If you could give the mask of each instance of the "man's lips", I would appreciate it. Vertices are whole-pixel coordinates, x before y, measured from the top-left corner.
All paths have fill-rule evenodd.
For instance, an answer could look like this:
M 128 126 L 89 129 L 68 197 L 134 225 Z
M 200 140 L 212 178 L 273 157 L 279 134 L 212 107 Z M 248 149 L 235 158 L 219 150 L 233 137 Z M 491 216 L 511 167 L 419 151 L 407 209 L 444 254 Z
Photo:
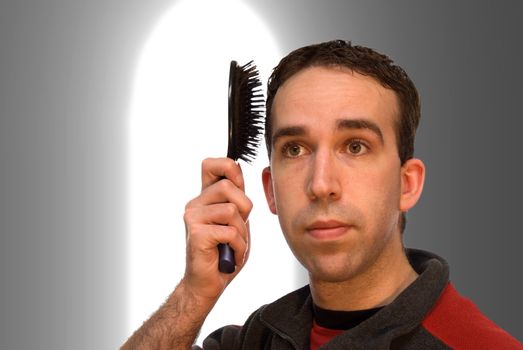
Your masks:
M 316 239 L 321 240 L 331 240 L 339 238 L 343 235 L 350 229 L 350 225 L 336 220 L 325 220 L 321 221 L 316 221 L 306 227 L 306 232 Z

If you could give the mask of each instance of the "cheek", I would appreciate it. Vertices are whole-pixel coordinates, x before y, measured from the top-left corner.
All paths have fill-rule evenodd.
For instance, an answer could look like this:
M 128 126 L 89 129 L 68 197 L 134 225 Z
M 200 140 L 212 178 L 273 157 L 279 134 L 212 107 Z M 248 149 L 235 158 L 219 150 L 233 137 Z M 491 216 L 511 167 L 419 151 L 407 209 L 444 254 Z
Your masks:
M 399 210 L 401 187 L 399 170 L 387 168 L 388 169 L 371 169 L 371 171 L 363 171 L 359 173 L 357 177 L 352 179 L 351 183 L 347 184 L 353 194 L 348 196 L 350 201 L 352 199 L 365 205 L 370 212 L 377 210 L 381 212 L 387 210 L 392 211 Z
M 287 213 L 292 212 L 293 202 L 294 202 L 293 198 L 296 198 L 294 189 L 292 187 L 292 182 L 288 183 L 284 181 L 279 182 L 274 184 L 274 200 L 278 215 L 280 220 L 285 217 Z
M 292 199 L 298 196 L 303 186 L 303 183 L 301 177 L 303 172 L 297 171 L 280 171 L 274 171 L 274 179 L 275 179 L 273 184 L 275 201 L 278 206 L 284 207 L 290 203 Z
M 301 207 L 305 205 L 306 198 L 304 198 L 303 185 L 303 179 L 299 176 L 302 174 L 294 172 L 295 175 L 276 173 L 276 180 L 273 185 L 274 191 L 274 202 L 281 227 L 284 232 L 290 232 L 292 219 L 296 216 Z

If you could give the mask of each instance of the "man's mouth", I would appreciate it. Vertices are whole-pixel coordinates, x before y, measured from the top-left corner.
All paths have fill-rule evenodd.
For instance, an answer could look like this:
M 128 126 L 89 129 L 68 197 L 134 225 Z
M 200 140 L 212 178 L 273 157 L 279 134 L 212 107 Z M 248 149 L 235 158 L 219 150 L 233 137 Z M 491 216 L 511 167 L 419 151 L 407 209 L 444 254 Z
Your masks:
M 335 220 L 317 220 L 311 224 L 306 227 L 306 232 L 315 239 L 320 240 L 334 240 L 339 238 L 348 232 L 351 226 L 349 224 L 345 223 Z

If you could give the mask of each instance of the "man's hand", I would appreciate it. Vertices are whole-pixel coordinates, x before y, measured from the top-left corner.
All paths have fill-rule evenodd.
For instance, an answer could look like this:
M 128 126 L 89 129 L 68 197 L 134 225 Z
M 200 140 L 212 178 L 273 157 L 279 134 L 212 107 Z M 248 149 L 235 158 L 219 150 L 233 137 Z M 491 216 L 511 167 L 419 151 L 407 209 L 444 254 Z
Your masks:
M 205 159 L 202 164 L 202 189 L 201 194 L 187 204 L 184 218 L 187 236 L 186 271 L 182 282 L 196 296 L 214 302 L 243 266 L 247 257 L 249 244 L 249 229 L 247 220 L 253 205 L 245 194 L 243 177 L 240 166 L 227 157 L 218 159 Z M 217 247 L 219 243 L 228 243 L 235 253 L 236 271 L 232 274 L 223 274 L 218 271 L 218 261 L 219 257 Z
M 121 349 L 189 349 L 194 341 L 206 317 L 226 287 L 243 267 L 248 255 L 249 237 L 248 217 L 252 208 L 252 203 L 245 195 L 243 177 L 240 166 L 232 160 L 227 158 L 206 159 L 202 163 L 202 189 L 200 195 L 189 202 L 186 206 L 184 217 L 186 232 L 186 268 L 184 277 L 173 293 L 154 315 L 137 330 Z M 218 269 L 219 256 L 217 247 L 219 243 L 228 244 L 235 251 L 236 269 L 233 274 L 223 274 Z

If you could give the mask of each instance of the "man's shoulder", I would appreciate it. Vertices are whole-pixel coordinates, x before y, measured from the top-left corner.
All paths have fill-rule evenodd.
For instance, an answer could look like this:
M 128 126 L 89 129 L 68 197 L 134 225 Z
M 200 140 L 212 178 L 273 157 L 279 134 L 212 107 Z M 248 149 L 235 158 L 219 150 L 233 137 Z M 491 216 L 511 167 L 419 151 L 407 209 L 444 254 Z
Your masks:
M 486 348 L 518 349 L 523 350 L 523 345 L 483 314 L 473 302 L 459 294 L 452 284 L 448 284 L 432 309 L 427 315 L 422 323 L 424 328 L 434 336 L 455 349 Z
M 203 342 L 203 349 L 208 350 L 251 348 L 255 347 L 259 348 L 262 344 L 274 346 L 275 344 L 279 344 L 278 348 L 286 349 L 290 342 L 292 342 L 291 338 L 303 339 L 303 333 L 307 328 L 308 323 L 311 323 L 310 306 L 310 290 L 307 285 L 282 297 L 269 304 L 263 305 L 251 314 L 243 326 L 228 325 L 217 330 L 210 334 Z M 283 334 L 289 332 L 288 337 Z M 196 346 L 192 349 L 201 349 Z M 296 347 L 301 348 L 301 343 Z

